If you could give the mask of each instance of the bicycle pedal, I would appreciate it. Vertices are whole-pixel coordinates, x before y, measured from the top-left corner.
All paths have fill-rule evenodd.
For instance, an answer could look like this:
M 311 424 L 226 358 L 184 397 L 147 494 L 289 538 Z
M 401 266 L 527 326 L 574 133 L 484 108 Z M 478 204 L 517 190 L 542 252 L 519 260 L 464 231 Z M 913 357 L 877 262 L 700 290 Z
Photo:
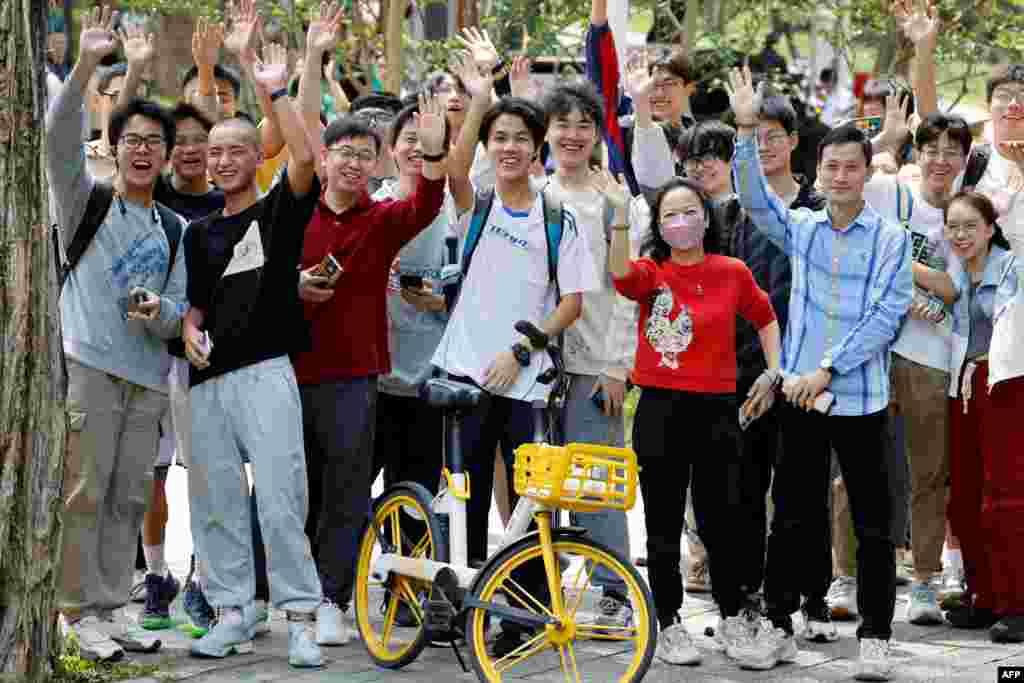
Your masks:
M 451 632 L 454 624 L 455 611 L 450 603 L 444 599 L 437 600 L 433 599 L 426 599 L 423 604 L 424 618 L 424 626 L 429 633 L 446 634 Z

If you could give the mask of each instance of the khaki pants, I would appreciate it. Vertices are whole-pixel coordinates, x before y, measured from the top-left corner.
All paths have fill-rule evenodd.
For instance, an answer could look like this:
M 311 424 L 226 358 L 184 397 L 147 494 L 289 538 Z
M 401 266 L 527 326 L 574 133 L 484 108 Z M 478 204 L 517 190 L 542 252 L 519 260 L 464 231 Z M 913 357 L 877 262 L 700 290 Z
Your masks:
M 131 586 L 137 539 L 152 490 L 153 464 L 159 441 L 158 423 L 168 407 L 168 396 L 67 359 L 68 389 L 69 441 L 65 464 L 64 495 L 64 526 L 62 538 L 62 561 L 57 604 L 61 611 L 90 614 L 126 604 Z

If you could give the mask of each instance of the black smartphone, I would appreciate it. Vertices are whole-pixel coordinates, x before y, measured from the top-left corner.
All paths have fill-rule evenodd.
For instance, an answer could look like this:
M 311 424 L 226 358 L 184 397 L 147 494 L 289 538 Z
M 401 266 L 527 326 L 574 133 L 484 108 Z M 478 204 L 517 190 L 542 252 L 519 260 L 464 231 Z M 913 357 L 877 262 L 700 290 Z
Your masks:
M 404 289 L 413 289 L 418 290 L 423 288 L 423 280 L 422 276 L 416 275 L 400 275 L 400 286 Z

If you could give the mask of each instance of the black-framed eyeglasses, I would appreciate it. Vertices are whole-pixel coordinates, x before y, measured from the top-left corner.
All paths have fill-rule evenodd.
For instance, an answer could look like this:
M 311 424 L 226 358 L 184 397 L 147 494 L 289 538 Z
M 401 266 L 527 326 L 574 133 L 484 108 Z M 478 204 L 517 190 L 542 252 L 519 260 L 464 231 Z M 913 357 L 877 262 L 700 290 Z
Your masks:
M 164 145 L 166 141 L 164 137 L 160 135 L 141 136 L 134 134 L 125 134 L 120 139 L 120 143 L 131 149 L 139 149 L 144 145 L 151 150 Z

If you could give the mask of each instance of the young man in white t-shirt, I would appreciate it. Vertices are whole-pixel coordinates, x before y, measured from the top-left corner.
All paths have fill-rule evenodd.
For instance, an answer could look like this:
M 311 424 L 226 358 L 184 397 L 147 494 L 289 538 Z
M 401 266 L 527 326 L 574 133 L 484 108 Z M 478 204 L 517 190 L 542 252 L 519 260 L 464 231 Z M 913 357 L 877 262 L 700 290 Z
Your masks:
M 495 449 L 500 442 L 506 466 L 511 473 L 516 446 L 533 440 L 533 402 L 546 399 L 548 387 L 538 382 L 538 375 L 551 364 L 544 352 L 531 352 L 513 326 L 519 320 L 529 320 L 554 338 L 579 318 L 583 292 L 598 289 L 597 275 L 584 236 L 578 231 L 574 213 L 565 207 L 555 283 L 550 280 L 543 194 L 531 187 L 529 170 L 544 139 L 544 119 L 539 109 L 525 100 L 506 97 L 491 107 L 492 74 L 481 75 L 474 65 L 466 65 L 460 75 L 473 99 L 448 171 L 452 179 L 468 178 L 473 153 L 468 142 L 480 137 L 497 170 L 492 204 L 462 284 L 460 295 L 432 362 L 455 379 L 483 387 L 490 395 L 490 401 L 461 419 L 462 449 L 470 479 L 480 483 L 469 500 L 468 535 L 470 560 L 485 560 Z M 460 182 L 451 183 L 459 218 L 455 231 L 463 242 L 479 197 Z M 503 657 L 524 643 L 523 626 L 506 622 L 494 646 L 495 656 Z
M 911 232 L 913 250 L 914 302 L 892 348 L 890 412 L 903 418 L 903 446 L 910 469 L 910 510 L 914 565 L 914 578 L 907 616 L 909 622 L 919 625 L 942 624 L 937 581 L 942 571 L 942 548 L 945 535 L 945 489 L 949 470 L 948 415 L 943 400 L 948 388 L 952 344 L 950 307 L 960 295 L 946 269 L 957 266 L 943 237 L 944 207 L 962 173 L 971 143 L 971 134 L 964 118 L 937 113 L 927 114 L 915 132 L 914 145 L 923 176 L 920 185 L 902 186 L 894 176 L 876 176 L 865 187 L 865 200 L 886 219 L 900 223 Z

